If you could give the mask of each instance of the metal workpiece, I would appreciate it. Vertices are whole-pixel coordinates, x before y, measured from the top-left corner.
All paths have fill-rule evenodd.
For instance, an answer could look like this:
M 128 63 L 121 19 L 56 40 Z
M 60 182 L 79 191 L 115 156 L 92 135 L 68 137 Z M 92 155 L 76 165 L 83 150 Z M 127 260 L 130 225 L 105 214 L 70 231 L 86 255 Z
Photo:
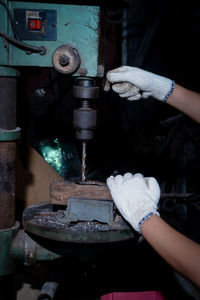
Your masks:
M 79 56 L 79 51 L 71 45 L 70 44 L 66 44 L 59 47 L 55 50 L 52 56 L 52 60 L 53 66 L 56 70 L 57 71 L 64 74 L 72 74 L 76 72 L 79 67 L 81 63 L 80 54 Z
M 15 165 L 16 155 L 16 143 L 14 142 L 0 142 L 0 229 L 10 228 L 14 226 L 15 222 L 15 179 L 16 169 Z
M 76 198 L 69 198 L 68 201 L 66 212 L 66 222 L 68 223 L 72 223 L 81 221 L 85 221 L 87 222 L 92 221 L 96 221 L 100 223 L 109 224 L 111 227 L 114 220 L 114 211 L 113 209 L 114 205 L 112 201 L 106 200 L 88 199 L 78 198 L 74 197 Z
M 20 223 L 18 222 L 16 222 L 14 226 L 10 228 L 2 229 L 0 231 L 0 276 L 5 276 L 11 274 L 15 271 L 17 267 L 17 263 L 11 253 L 11 246 L 14 239 L 17 235 L 20 227 Z
M 37 243 L 26 233 L 25 233 L 23 229 L 21 229 L 13 241 L 11 246 L 10 251 L 12 258 L 16 260 L 17 261 L 21 261 L 24 265 L 31 266 L 35 266 L 38 261 L 51 261 L 59 258 L 61 256 L 57 254 L 48 250 Z

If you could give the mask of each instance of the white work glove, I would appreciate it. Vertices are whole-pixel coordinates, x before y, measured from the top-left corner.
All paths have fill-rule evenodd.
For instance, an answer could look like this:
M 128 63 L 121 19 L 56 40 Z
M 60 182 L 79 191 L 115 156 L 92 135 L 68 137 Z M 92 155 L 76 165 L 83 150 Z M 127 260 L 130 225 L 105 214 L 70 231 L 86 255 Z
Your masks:
M 146 99 L 151 96 L 160 101 L 165 102 L 169 96 L 172 92 L 175 84 L 173 80 L 155 74 L 138 68 L 126 66 L 123 66 L 108 72 L 106 76 L 107 80 L 104 87 L 105 92 L 110 90 L 110 84 L 112 84 L 112 89 L 119 94 L 120 97 L 125 98 L 129 100 L 138 100 L 142 98 Z
M 141 226 L 144 221 L 148 219 L 153 215 L 160 215 L 157 211 L 157 207 L 160 197 L 160 189 L 158 184 L 155 178 L 151 177 L 145 177 L 139 173 L 132 175 L 131 173 L 127 173 L 123 176 L 119 175 L 115 176 L 110 176 L 107 180 L 107 184 L 112 196 L 114 202 L 119 211 L 122 215 L 131 225 L 137 232 L 141 233 Z

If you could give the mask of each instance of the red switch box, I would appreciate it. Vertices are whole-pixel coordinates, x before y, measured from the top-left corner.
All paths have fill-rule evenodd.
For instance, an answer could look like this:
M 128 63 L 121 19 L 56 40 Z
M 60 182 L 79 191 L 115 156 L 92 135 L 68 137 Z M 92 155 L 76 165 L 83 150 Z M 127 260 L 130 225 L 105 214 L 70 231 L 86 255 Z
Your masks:
M 41 30 L 41 19 L 32 19 L 32 18 L 28 20 L 29 24 L 29 29 L 32 30 Z

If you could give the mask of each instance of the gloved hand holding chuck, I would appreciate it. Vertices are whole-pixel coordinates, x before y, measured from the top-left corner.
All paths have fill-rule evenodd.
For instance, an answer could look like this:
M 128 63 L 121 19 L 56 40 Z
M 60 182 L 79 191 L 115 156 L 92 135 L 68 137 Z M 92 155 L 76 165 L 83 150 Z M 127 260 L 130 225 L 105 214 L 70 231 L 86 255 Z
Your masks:
M 129 100 L 138 100 L 142 98 L 146 99 L 151 96 L 160 101 L 165 102 L 169 96 L 172 92 L 175 84 L 173 80 L 155 74 L 138 68 L 126 66 L 123 66 L 108 72 L 106 76 L 107 80 L 104 88 L 105 92 L 110 90 L 110 86 L 112 83 L 112 89 L 119 94 L 120 97 L 125 98 Z
M 110 176 L 107 180 L 107 184 L 109 188 L 114 202 L 116 206 L 122 215 L 131 225 L 135 230 L 141 233 L 141 226 L 144 221 L 148 219 L 153 215 L 160 215 L 157 211 L 157 207 L 160 197 L 160 189 L 158 184 L 155 178 L 151 177 L 144 177 L 142 174 L 138 173 L 134 175 L 130 173 L 126 173 L 124 176 L 118 175 L 114 177 Z

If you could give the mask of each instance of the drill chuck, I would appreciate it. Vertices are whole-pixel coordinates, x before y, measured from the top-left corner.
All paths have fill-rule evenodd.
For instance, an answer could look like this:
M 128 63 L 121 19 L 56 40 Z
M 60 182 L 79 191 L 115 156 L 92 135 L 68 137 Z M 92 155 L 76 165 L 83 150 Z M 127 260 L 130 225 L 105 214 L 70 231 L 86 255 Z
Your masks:
M 76 80 L 76 84 L 73 88 L 73 94 L 75 98 L 77 98 L 81 99 L 81 107 L 77 109 L 74 110 L 73 115 L 73 126 L 76 130 L 76 138 L 82 142 L 86 142 L 92 139 L 93 137 L 93 131 L 96 127 L 97 117 L 97 111 L 89 107 L 89 101 L 94 98 L 98 98 L 99 89 L 95 84 L 95 80 L 91 78 L 79 78 Z
M 96 127 L 97 113 L 97 111 L 92 109 L 88 107 L 89 108 L 79 108 L 74 110 L 73 115 L 73 126 L 76 130 L 76 138 L 79 140 L 84 141 L 88 141 L 92 139 L 93 137 L 93 131 Z

